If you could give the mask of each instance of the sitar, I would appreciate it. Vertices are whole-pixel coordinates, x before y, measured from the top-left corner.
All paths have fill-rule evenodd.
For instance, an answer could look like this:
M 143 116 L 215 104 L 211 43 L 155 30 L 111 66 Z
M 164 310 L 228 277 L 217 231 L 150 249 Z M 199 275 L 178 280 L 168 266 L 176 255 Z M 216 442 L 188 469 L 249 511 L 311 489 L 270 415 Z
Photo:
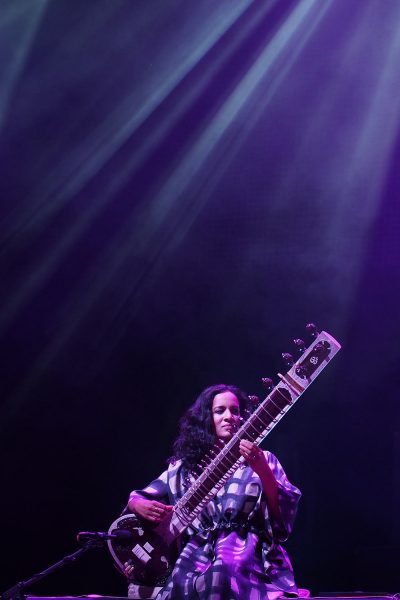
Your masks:
M 158 524 L 154 524 L 133 514 L 123 515 L 112 523 L 108 533 L 115 538 L 107 540 L 108 546 L 118 569 L 123 573 L 126 562 L 133 567 L 132 579 L 137 583 L 147 585 L 159 585 L 164 583 L 171 572 L 177 557 L 177 541 L 181 535 L 245 460 L 239 453 L 240 440 L 245 439 L 259 445 L 332 359 L 342 346 L 329 334 L 324 331 L 318 333 L 313 325 L 308 326 L 314 334 L 314 342 L 306 349 L 303 340 L 294 340 L 301 352 L 301 356 L 295 362 L 289 354 L 282 355 L 291 367 L 286 374 L 278 374 L 280 381 L 257 407 L 227 443 L 217 452 L 202 461 L 202 471 L 174 506 L 172 512 Z

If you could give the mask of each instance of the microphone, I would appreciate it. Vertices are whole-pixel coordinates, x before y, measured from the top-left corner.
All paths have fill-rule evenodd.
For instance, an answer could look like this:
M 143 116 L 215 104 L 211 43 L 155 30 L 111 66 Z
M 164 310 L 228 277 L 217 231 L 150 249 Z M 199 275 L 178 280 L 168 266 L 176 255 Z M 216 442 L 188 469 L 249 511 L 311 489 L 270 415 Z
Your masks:
M 120 529 L 114 529 L 113 533 L 103 532 L 93 532 L 85 531 L 77 533 L 77 538 L 78 542 L 90 540 L 104 541 L 111 540 L 116 540 L 122 543 L 128 543 L 132 540 L 133 536 L 132 532 L 128 530 Z

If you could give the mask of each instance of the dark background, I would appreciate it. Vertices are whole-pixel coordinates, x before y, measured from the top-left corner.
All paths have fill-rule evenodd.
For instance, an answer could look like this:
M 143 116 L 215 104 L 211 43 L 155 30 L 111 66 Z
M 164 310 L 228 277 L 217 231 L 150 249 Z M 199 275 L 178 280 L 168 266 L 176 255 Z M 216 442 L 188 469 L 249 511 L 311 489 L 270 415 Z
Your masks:
M 86 0 L 2 0 L 0 6 L 0 225 L 1 533 L 3 549 L 1 591 L 77 549 L 76 533 L 81 530 L 106 530 L 123 508 L 130 490 L 144 485 L 163 470 L 177 431 L 177 419 L 206 385 L 231 382 L 262 396 L 260 378 L 282 371 L 280 352 L 292 350 L 292 338 L 305 336 L 304 324 L 312 320 L 343 343 L 343 350 L 263 444 L 277 454 L 291 480 L 304 491 L 295 531 L 287 544 L 300 586 L 314 591 L 399 591 L 400 432 L 398 403 L 399 313 L 400 4 L 395 0 Z M 97 550 L 33 587 L 32 593 L 54 595 L 88 593 L 125 595 L 125 582 L 114 570 L 108 551 Z

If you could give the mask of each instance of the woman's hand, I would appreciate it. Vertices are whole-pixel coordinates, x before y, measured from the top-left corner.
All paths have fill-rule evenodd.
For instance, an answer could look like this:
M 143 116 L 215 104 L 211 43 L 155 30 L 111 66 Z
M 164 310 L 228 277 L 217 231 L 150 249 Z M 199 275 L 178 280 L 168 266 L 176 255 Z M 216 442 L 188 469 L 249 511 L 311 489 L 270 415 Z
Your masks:
M 261 473 L 265 472 L 267 466 L 267 462 L 264 454 L 262 450 L 255 444 L 247 440 L 241 440 L 239 449 L 241 454 L 246 460 L 251 468 L 258 474 L 261 475 Z
M 129 501 L 129 509 L 136 514 L 143 518 L 155 523 L 159 522 L 164 518 L 171 512 L 173 507 L 170 505 L 165 505 L 157 501 L 151 500 L 136 496 Z
M 130 578 L 129 577 L 132 573 L 134 569 L 133 565 L 131 560 L 128 560 L 128 561 L 124 563 L 124 567 L 123 571 L 126 577 Z
M 249 465 L 257 474 L 260 478 L 267 501 L 269 511 L 273 520 L 279 527 L 282 522 L 282 519 L 279 504 L 278 485 L 265 456 L 264 452 L 255 444 L 247 440 L 240 440 L 240 452 L 247 461 Z

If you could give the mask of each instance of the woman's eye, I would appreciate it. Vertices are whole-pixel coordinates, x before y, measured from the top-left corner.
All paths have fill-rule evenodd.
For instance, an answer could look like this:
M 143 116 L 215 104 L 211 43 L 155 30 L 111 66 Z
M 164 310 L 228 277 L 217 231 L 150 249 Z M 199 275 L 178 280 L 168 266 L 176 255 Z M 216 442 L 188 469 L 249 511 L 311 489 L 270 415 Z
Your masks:
M 222 408 L 217 408 L 214 410 L 214 414 L 222 414 L 225 412 L 225 408 L 224 408 L 220 407 Z M 231 409 L 233 410 L 230 410 L 231 414 L 235 416 L 240 416 L 239 410 L 235 409 Z

